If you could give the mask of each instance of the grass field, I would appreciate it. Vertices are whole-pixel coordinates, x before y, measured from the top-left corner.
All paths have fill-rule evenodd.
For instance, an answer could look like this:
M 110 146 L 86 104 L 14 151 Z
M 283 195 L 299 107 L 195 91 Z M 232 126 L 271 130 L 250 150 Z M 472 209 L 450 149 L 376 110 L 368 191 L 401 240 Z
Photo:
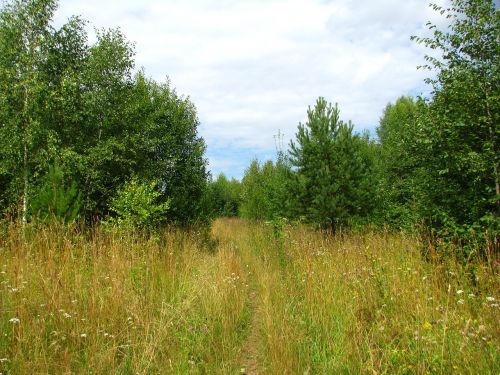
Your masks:
M 110 233 L 98 229 L 83 235 L 78 230 L 54 226 L 25 232 L 15 227 L 5 228 L 0 237 L 0 374 L 86 373 L 99 374 L 207 373 L 334 374 L 338 373 L 395 374 L 455 373 L 498 374 L 500 370 L 500 291 L 498 258 L 465 266 L 451 259 L 425 261 L 421 255 L 421 242 L 411 236 L 378 232 L 328 237 L 302 226 L 286 227 L 277 234 L 266 224 L 254 224 L 235 219 L 219 219 L 213 224 L 212 233 L 216 246 L 203 246 L 203 239 L 198 234 L 172 230 L 151 239 L 128 233 Z

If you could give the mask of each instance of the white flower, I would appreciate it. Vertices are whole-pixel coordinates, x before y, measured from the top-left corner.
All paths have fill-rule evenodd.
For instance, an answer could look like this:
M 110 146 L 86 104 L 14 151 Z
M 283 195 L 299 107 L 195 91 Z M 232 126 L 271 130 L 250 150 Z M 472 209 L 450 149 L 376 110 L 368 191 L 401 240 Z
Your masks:
M 456 294 L 458 294 L 459 295 L 464 293 L 464 291 L 462 290 L 457 290 Z
M 476 296 L 472 293 L 470 293 L 469 295 L 468 293 L 468 298 L 472 299 L 473 298 Z
M 87 334 L 83 333 L 80 335 L 80 337 L 85 338 L 87 337 Z
M 464 304 L 464 300 L 462 299 L 460 299 L 456 302 L 459 304 Z
M 494 302 L 495 300 L 495 298 L 493 297 L 486 297 L 486 300 L 489 302 Z
M 70 314 L 65 312 L 64 314 L 63 312 L 63 316 L 68 319 L 72 317 L 71 316 Z
M 8 361 L 8 359 L 6 358 L 0 358 L 0 363 L 3 363 Z
M 9 322 L 13 324 L 17 324 L 20 323 L 20 319 L 16 317 L 14 317 L 10 319 Z

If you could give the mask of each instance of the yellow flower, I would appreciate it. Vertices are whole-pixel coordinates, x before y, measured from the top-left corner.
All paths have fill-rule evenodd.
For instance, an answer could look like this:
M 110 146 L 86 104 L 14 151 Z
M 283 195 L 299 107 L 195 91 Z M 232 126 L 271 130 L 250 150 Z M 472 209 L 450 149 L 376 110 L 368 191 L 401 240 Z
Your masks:
M 422 329 L 428 330 L 432 329 L 432 324 L 428 322 L 424 322 L 426 323 L 423 323 L 422 327 L 424 328 Z

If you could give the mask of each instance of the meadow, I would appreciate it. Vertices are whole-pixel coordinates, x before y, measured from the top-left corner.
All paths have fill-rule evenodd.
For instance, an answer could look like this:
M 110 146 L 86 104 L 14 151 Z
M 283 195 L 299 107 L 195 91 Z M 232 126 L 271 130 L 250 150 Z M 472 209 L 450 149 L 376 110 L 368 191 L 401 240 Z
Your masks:
M 500 370 L 500 298 L 498 258 L 492 255 L 485 259 L 465 263 L 441 256 L 416 236 L 382 231 L 326 235 L 302 225 L 286 225 L 282 228 L 236 219 L 218 219 L 212 224 L 210 241 L 200 233 L 170 229 L 156 236 L 99 228 L 86 232 L 75 226 L 54 225 L 23 228 L 13 225 L 2 228 L 0 241 L 0 374 L 82 373 L 95 374 L 207 373 L 290 374 L 396 374 L 457 373 L 498 374 Z

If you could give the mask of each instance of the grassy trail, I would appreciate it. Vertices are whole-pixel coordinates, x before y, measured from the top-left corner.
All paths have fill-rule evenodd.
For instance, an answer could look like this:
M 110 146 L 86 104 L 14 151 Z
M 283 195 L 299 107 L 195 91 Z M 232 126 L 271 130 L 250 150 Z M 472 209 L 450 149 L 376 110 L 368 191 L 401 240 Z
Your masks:
M 498 303 L 499 290 L 498 265 L 485 264 L 467 268 L 452 259 L 435 263 L 423 260 L 419 249 L 421 245 L 417 238 L 381 233 L 369 233 L 344 237 L 327 237 L 303 227 L 288 227 L 276 236 L 271 227 L 226 219 L 215 222 L 213 232 L 222 248 L 230 246 L 246 271 L 248 285 L 247 302 L 250 317 L 247 321 L 247 337 L 243 344 L 241 366 L 245 373 L 297 374 L 364 373 L 374 374 L 393 373 L 409 374 L 442 373 L 498 373 L 500 360 L 500 319 Z
M 232 229 L 233 222 L 228 220 L 216 222 L 213 227 L 212 232 L 213 237 L 217 240 L 219 250 L 230 248 L 239 259 L 241 268 L 245 270 L 247 287 L 246 302 L 249 317 L 244 331 L 246 336 L 241 347 L 240 355 L 236 362 L 239 366 L 239 372 L 243 374 L 253 375 L 262 373 L 262 369 L 260 365 L 261 331 L 262 322 L 259 308 L 260 290 L 256 276 L 258 270 L 262 266 L 260 260 L 256 257 L 250 241 L 250 234 L 248 230 L 241 230 L 236 237 Z
M 301 226 L 288 226 L 277 232 L 265 224 L 254 224 L 235 219 L 219 219 L 212 226 L 212 236 L 217 242 L 217 251 L 210 253 L 198 234 L 172 230 L 157 238 L 146 238 L 128 232 L 114 233 L 99 230 L 84 236 L 75 229 L 61 227 L 39 228 L 24 235 L 18 227 L 5 228 L 0 237 L 0 374 L 51 374 L 74 373 L 99 374 L 383 374 L 434 374 L 467 373 L 498 374 L 500 370 L 499 260 L 464 266 L 451 258 L 432 263 L 423 259 L 419 239 L 410 236 L 378 232 L 330 237 Z

